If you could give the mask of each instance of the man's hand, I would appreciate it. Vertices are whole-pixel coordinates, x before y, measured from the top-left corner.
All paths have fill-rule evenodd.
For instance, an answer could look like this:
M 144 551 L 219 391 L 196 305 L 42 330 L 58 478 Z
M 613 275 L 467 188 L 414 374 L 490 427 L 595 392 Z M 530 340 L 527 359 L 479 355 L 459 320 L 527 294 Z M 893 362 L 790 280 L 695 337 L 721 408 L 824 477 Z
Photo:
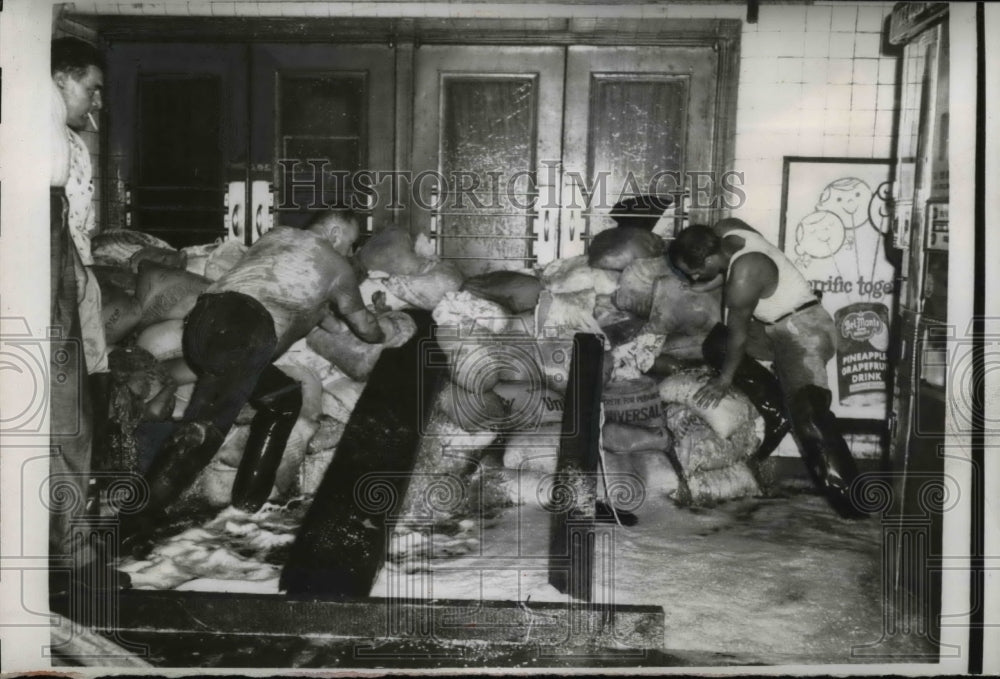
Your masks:
M 717 376 L 710 380 L 694 394 L 694 402 L 701 407 L 706 408 L 713 408 L 717 406 L 724 397 L 728 395 L 732 383 L 732 379 L 727 379 L 722 376 Z

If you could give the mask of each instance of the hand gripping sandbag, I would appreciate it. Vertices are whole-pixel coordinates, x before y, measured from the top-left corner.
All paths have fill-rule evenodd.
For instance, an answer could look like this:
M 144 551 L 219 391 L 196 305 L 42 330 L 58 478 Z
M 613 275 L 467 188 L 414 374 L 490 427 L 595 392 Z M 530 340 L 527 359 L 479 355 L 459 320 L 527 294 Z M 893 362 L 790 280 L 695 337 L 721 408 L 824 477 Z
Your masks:
M 447 293 L 458 291 L 462 284 L 463 277 L 457 267 L 451 262 L 428 260 L 418 273 L 411 275 L 390 275 L 384 282 L 386 290 L 394 297 L 406 303 L 409 307 L 432 311 L 444 298 Z
M 726 439 L 747 421 L 757 417 L 756 410 L 747 398 L 733 389 L 714 407 L 706 408 L 695 403 L 694 396 L 710 377 L 706 373 L 685 372 L 671 375 L 659 383 L 660 398 L 666 403 L 679 403 L 688 407 L 704 420 L 720 438 Z
M 411 338 L 416 329 L 410 316 L 403 312 L 388 312 L 378 316 L 378 322 L 386 337 L 386 342 L 381 344 L 369 344 L 355 336 L 345 324 L 333 331 L 320 327 L 314 328 L 307 336 L 306 340 L 308 347 L 333 364 L 351 378 L 357 381 L 365 381 L 377 362 L 383 349 L 399 347 Z

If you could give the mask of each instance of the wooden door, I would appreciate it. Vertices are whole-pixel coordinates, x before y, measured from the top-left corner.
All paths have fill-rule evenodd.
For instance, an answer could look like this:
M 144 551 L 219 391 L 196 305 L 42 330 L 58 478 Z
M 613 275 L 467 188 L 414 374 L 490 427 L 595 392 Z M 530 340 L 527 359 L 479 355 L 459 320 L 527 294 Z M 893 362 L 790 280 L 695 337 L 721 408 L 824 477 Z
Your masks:
M 684 174 L 693 171 L 713 173 L 722 169 L 715 167 L 718 54 L 709 46 L 628 47 L 572 46 L 568 48 L 566 82 L 563 195 L 564 208 L 559 253 L 563 257 L 584 253 L 589 238 L 616 224 L 607 216 L 617 199 L 654 190 L 665 192 L 684 188 L 689 183 Z M 693 218 L 707 219 L 705 207 L 692 210 Z
M 266 189 L 262 194 L 262 185 L 271 184 L 274 191 L 273 222 L 300 226 L 315 210 L 330 207 L 362 209 L 369 217 L 368 226 L 377 228 L 388 221 L 388 192 L 369 191 L 365 173 L 392 170 L 394 159 L 394 50 L 386 45 L 359 45 L 341 46 L 313 45 L 254 45 L 252 53 L 251 80 L 253 84 L 251 118 L 250 206 L 253 217 L 252 241 L 267 227 Z
M 226 234 L 225 186 L 228 169 L 246 162 L 246 79 L 244 49 L 237 45 L 115 43 L 109 48 L 107 81 L 111 123 L 108 138 L 108 167 L 119 186 L 119 199 L 125 202 L 123 214 L 113 214 L 110 225 L 139 229 L 161 238 L 176 247 L 212 241 Z
M 558 228 L 559 181 L 549 164 L 559 162 L 561 150 L 564 50 L 558 47 L 457 46 L 431 45 L 415 49 L 413 161 L 415 197 L 412 214 L 414 230 L 434 236 L 441 257 L 454 262 L 467 276 L 502 269 L 518 269 L 555 259 Z

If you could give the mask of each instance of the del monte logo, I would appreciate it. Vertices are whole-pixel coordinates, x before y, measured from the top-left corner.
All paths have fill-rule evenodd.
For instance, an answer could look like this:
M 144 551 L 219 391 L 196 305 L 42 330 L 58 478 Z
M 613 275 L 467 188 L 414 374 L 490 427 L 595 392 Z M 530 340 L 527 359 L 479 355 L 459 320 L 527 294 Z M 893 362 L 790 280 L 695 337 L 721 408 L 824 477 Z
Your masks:
M 843 338 L 858 341 L 868 340 L 883 331 L 884 323 L 878 314 L 870 310 L 849 313 L 843 317 L 840 330 Z

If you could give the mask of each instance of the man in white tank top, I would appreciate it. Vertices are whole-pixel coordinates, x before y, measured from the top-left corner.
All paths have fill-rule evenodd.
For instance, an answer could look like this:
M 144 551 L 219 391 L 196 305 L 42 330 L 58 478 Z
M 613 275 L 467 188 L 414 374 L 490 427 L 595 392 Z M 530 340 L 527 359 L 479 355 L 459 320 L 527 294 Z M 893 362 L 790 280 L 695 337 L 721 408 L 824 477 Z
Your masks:
M 718 369 L 718 375 L 706 383 L 695 396 L 701 406 L 714 407 L 735 385 L 754 402 L 765 421 L 766 437 L 754 456 L 758 462 L 771 453 L 791 426 L 809 474 L 841 516 L 855 518 L 863 515 L 852 503 L 850 485 L 859 473 L 832 412 L 826 365 L 836 351 L 836 332 L 832 318 L 819 303 L 806 280 L 783 253 L 742 220 L 731 218 L 719 221 L 715 226 L 693 225 L 679 232 L 667 252 L 672 266 L 687 277 L 696 288 L 708 290 L 724 285 L 725 323 L 716 327 L 702 346 L 706 361 Z M 756 360 L 772 360 L 777 379 Z

